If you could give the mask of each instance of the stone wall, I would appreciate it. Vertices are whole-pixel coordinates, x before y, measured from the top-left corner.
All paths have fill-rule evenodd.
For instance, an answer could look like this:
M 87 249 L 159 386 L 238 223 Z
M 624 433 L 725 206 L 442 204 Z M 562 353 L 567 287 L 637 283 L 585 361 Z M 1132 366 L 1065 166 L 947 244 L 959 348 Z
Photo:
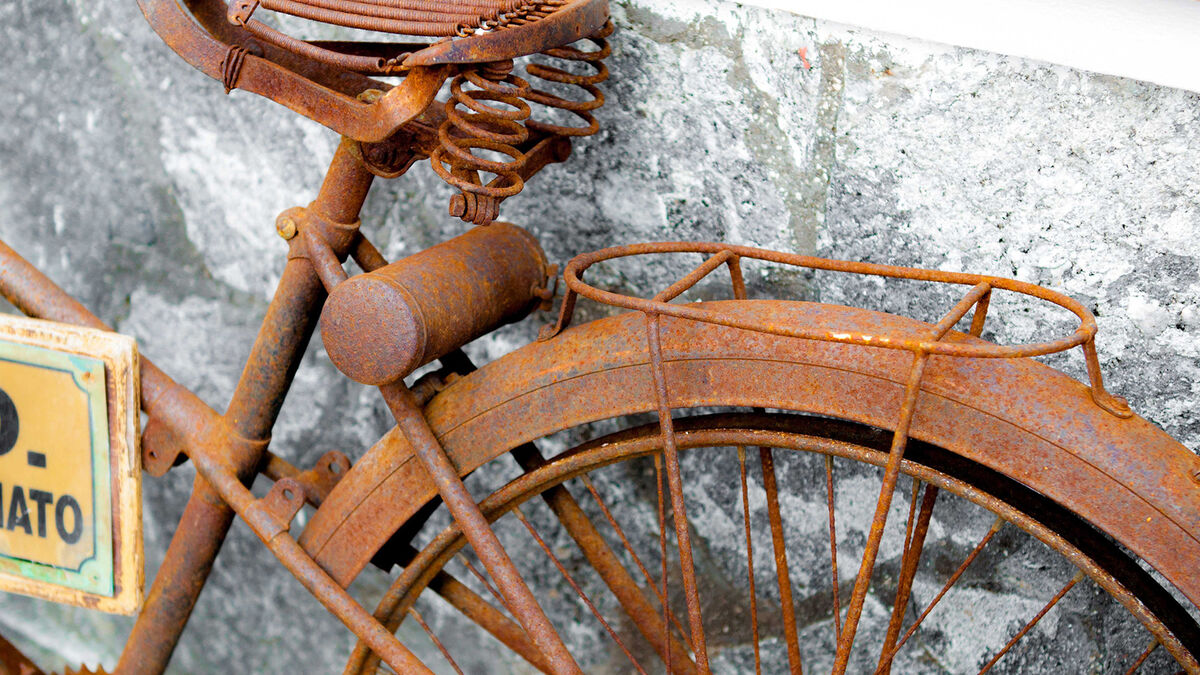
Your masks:
M 670 239 L 718 240 L 844 258 L 1011 276 L 1061 290 L 1083 301 L 1099 317 L 1101 358 L 1111 388 L 1194 451 L 1200 444 L 1200 279 L 1200 212 L 1195 201 L 1200 173 L 1200 95 L 1020 59 L 920 42 L 724 2 L 623 0 L 612 7 L 618 31 L 600 134 L 579 143 L 569 164 L 550 168 L 503 208 L 503 217 L 534 230 L 555 262 L 612 243 Z M 337 140 L 331 132 L 240 90 L 231 95 L 183 63 L 150 32 L 132 0 L 14 0 L 0 5 L 0 90 L 0 236 L 118 329 L 139 339 L 143 353 L 220 410 L 226 404 L 282 265 L 285 246 L 273 230 L 274 215 L 311 199 Z M 243 524 L 236 524 L 172 664 L 172 672 L 321 672 L 338 670 L 351 643 L 349 635 L 283 572 Z M 274 450 L 302 465 L 334 447 L 356 457 L 391 425 L 374 392 L 341 379 L 317 346 L 307 355 L 274 436 Z M 0 603 L 0 630 L 50 665 L 100 661 L 111 668 L 131 621 L 7 595 Z M 450 190 L 423 164 L 402 179 L 375 185 L 363 225 L 390 258 L 417 251 L 463 229 L 444 215 Z M 929 319 L 940 315 L 950 296 L 923 289 L 820 276 L 755 271 L 749 279 L 753 293 L 857 304 Z M 147 574 L 154 575 L 190 488 L 194 471 L 187 466 L 145 484 Z M 1014 616 L 1046 594 L 1005 585 L 1024 572 L 997 566 L 979 584 L 979 604 L 991 616 Z M 1017 306 L 989 327 L 997 341 L 1026 341 L 1067 327 L 1059 315 Z M 606 280 L 627 291 L 661 286 L 679 267 L 622 268 Z M 471 354 L 485 361 L 529 340 L 537 326 L 525 324 L 475 346 Z M 940 520 L 932 538 L 974 537 L 988 522 Z M 952 645 L 940 652 L 939 669 L 968 670 L 979 651 Z M 745 667 L 748 646 L 733 638 L 724 641 L 719 662 L 735 671 Z M 358 583 L 364 593 L 377 592 L 385 577 L 372 570 Z M 1014 623 L 973 628 L 994 643 Z M 1079 377 L 1082 362 L 1074 355 L 1054 363 Z M 1089 658 L 1116 669 L 1102 643 Z M 797 468 L 792 486 L 822 485 Z M 784 515 L 800 519 L 808 504 L 794 500 Z M 738 553 L 713 549 L 716 569 Z M 1133 644 L 1119 629 L 1110 644 Z M 1028 669 L 1052 668 L 1029 655 Z M 476 667 L 491 662 L 481 646 Z

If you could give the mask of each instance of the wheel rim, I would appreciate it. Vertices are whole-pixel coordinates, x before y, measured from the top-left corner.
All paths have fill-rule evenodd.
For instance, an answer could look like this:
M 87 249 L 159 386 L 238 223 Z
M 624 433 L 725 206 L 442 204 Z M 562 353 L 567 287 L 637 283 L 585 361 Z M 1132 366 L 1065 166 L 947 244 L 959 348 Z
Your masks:
M 1080 575 L 1108 593 L 1147 629 L 1151 648 L 1127 659 L 1137 665 L 1159 644 L 1188 672 L 1197 673 L 1200 669 L 1187 644 L 1194 650 L 1200 630 L 1184 609 L 1114 544 L 1078 518 L 1010 479 L 932 446 L 916 443 L 905 457 L 902 472 L 913 479 L 913 495 L 921 484 L 932 486 L 961 502 L 984 508 L 1038 540 L 1079 569 Z M 757 447 L 770 447 L 789 452 L 775 453 L 780 457 L 804 459 L 806 455 L 823 455 L 827 458 L 840 458 L 839 473 L 846 459 L 861 470 L 884 466 L 890 434 L 855 424 L 804 416 L 744 413 L 691 417 L 677 421 L 678 449 L 693 457 L 699 448 L 746 448 L 745 456 L 755 456 Z M 540 546 L 554 556 L 519 507 L 567 481 L 594 473 L 605 468 L 661 455 L 661 442 L 656 424 L 617 433 L 577 447 L 529 471 L 491 493 L 479 506 L 488 519 L 494 522 L 509 514 L 526 527 Z M 415 601 L 464 546 L 465 541 L 452 523 L 418 552 L 392 586 L 375 615 L 389 618 L 389 627 L 395 630 L 407 615 L 420 622 L 452 664 L 453 658 L 416 612 Z M 938 594 L 928 611 L 924 611 L 931 599 L 928 587 L 911 597 L 899 628 L 881 642 L 873 638 L 855 644 L 852 670 L 861 670 L 865 662 L 875 669 L 887 644 L 900 646 L 891 650 L 897 660 L 892 669 L 905 670 L 901 660 L 908 640 L 933 626 L 940 600 L 953 595 L 962 582 L 962 574 L 978 556 L 987 556 L 986 547 L 995 534 L 994 527 L 952 577 L 948 593 Z M 625 631 L 604 627 L 633 662 L 649 672 L 663 671 L 664 638 L 651 648 L 645 634 L 629 628 L 629 617 L 620 615 L 621 606 L 616 605 L 606 613 L 610 624 L 618 618 L 624 621 Z M 788 657 L 780 663 L 797 665 L 797 650 L 810 672 L 821 672 L 821 653 L 804 642 L 813 638 L 810 624 L 799 629 L 808 636 L 802 640 L 794 633 L 778 636 L 778 642 L 786 643 Z M 763 610 L 754 605 L 796 606 L 779 601 L 785 590 L 776 569 L 789 570 L 789 565 L 773 569 L 768 563 L 765 568 L 776 577 L 769 585 L 760 574 L 757 578 L 758 594 L 750 594 L 750 609 L 756 619 Z M 899 517 L 902 537 L 910 543 L 923 518 L 928 525 L 932 508 L 948 501 L 936 502 L 936 498 L 930 500 L 930 512 L 915 499 L 910 500 L 907 519 Z M 627 566 L 638 581 L 642 593 L 657 603 L 658 589 L 651 591 L 651 579 L 638 574 L 638 568 L 655 572 L 662 557 L 655 558 L 649 545 L 635 552 L 646 561 Z M 902 557 L 899 578 L 890 580 L 890 587 L 873 581 L 871 592 L 890 602 L 903 580 L 906 562 L 917 568 L 921 559 L 921 546 L 917 544 L 915 558 Z M 686 641 L 686 609 L 672 605 L 672 611 L 662 625 L 672 625 L 671 634 L 676 641 Z M 1080 594 L 1075 582 L 1063 578 L 1059 594 L 1042 594 L 1053 603 L 1036 605 L 1052 613 L 1054 604 L 1068 593 Z M 680 564 L 668 554 L 665 559 L 671 561 L 669 597 L 679 592 Z M 772 532 L 758 535 L 754 542 L 755 552 L 772 550 Z M 741 504 L 734 504 L 733 520 L 738 521 L 737 507 L 745 508 L 747 491 L 743 487 Z M 359 651 L 357 665 L 370 666 L 375 661 Z M 758 639 L 753 640 L 755 666 L 761 666 Z M 631 645 L 642 639 L 641 655 L 630 654 Z M 672 671 L 688 671 L 676 655 Z M 777 586 L 778 594 L 764 596 L 764 586 Z M 618 533 L 620 525 L 611 520 L 597 522 L 597 528 L 611 523 Z M 741 579 L 743 594 L 748 589 L 744 566 Z M 976 672 L 979 666 L 992 667 L 990 663 L 978 663 L 966 672 Z M 589 484 L 592 495 L 580 493 L 580 501 L 597 495 Z M 843 563 L 854 558 L 838 555 L 833 559 Z M 1007 655 L 1013 644 L 1006 644 L 999 656 Z M 762 570 L 758 555 L 749 559 Z M 760 631 L 757 620 L 752 621 L 755 636 Z M 1001 631 L 1014 632 L 1014 626 L 1002 626 Z M 784 620 L 784 626 L 796 625 L 795 620 Z M 669 539 L 670 514 L 665 514 Z M 478 587 L 487 582 L 480 574 Z M 755 584 L 756 577 L 751 575 L 748 583 Z M 830 596 L 834 585 L 827 581 Z M 846 585 L 844 574 L 838 586 Z M 845 593 L 840 608 L 845 611 Z M 744 459 L 740 463 L 744 470 L 748 462 Z M 590 605 L 587 594 L 579 594 Z M 620 539 L 629 550 L 623 533 Z M 615 543 L 610 528 L 608 539 Z M 605 612 L 592 612 L 597 616 L 605 616 Z M 803 601 L 812 601 L 812 592 Z M 751 472 L 757 468 L 751 459 Z M 348 671 L 354 671 L 354 658 Z M 913 589 L 912 578 L 906 584 Z M 918 617 L 918 627 L 911 626 Z M 1015 645 L 1022 645 L 1019 635 Z M 538 663 L 545 670 L 550 665 Z M 832 465 L 826 460 L 826 471 Z M 1041 619 L 1045 611 L 1035 617 Z

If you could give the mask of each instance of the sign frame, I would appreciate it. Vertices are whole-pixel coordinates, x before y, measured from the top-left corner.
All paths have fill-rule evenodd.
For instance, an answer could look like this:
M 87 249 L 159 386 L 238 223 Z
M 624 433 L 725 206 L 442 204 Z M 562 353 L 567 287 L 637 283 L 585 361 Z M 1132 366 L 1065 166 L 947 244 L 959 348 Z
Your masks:
M 111 595 L 21 575 L 14 567 L 39 565 L 34 563 L 0 565 L 0 592 L 11 592 L 127 616 L 136 613 L 143 601 L 144 571 L 140 438 L 140 384 L 137 343 L 133 338 L 116 333 L 55 322 L 0 314 L 0 341 L 16 344 L 8 351 L 19 352 L 28 347 L 65 355 L 82 363 L 103 363 L 105 400 L 98 404 L 106 409 L 109 487 L 94 491 L 93 499 L 106 493 L 111 499 Z M 93 513 L 98 512 L 102 505 L 93 502 Z M 100 541 L 100 533 L 92 533 L 95 540 Z M 7 556 L 3 562 L 18 560 Z M 89 397 L 89 405 L 97 405 Z

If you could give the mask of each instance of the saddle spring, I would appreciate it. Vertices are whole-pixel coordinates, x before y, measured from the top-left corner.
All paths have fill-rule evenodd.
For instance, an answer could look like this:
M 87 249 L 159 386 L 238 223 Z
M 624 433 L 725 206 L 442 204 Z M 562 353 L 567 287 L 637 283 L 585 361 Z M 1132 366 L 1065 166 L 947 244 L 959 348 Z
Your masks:
M 531 108 L 520 96 L 530 88 L 526 81 L 512 74 L 513 60 L 487 63 L 461 72 L 450 83 L 451 96 L 444 106 L 446 118 L 438 130 L 439 146 L 431 156 L 431 164 L 441 178 L 461 191 L 461 200 L 451 200 L 451 214 L 480 225 L 492 222 L 498 214 L 499 199 L 519 193 L 525 184 L 519 172 L 525 156 L 516 146 L 528 140 L 530 131 L 521 123 L 530 117 Z M 508 157 L 508 161 L 489 160 L 475 151 L 482 150 Z M 496 178 L 484 186 L 479 177 L 479 171 L 495 174 Z M 474 89 L 464 89 L 468 82 Z
M 594 73 L 585 75 L 575 74 L 558 67 L 535 61 L 526 65 L 526 72 L 530 77 L 561 85 L 577 87 L 590 97 L 578 101 L 565 98 L 556 94 L 531 88 L 524 98 L 529 101 L 548 107 L 567 111 L 579 117 L 586 125 L 581 127 L 559 125 L 532 120 L 525 124 L 529 129 L 546 134 L 579 137 L 589 136 L 598 132 L 599 126 L 592 112 L 604 104 L 604 95 L 596 85 L 607 80 L 609 75 L 608 69 L 602 60 L 611 55 L 611 46 L 606 39 L 614 32 L 613 24 L 609 20 L 601 30 L 585 39 L 593 44 L 596 49 L 585 51 L 573 45 L 546 50 L 538 55 L 568 62 L 584 63 L 594 69 Z
M 604 104 L 604 95 L 596 85 L 608 79 L 608 70 L 602 60 L 612 54 L 607 38 L 614 30 L 610 21 L 601 30 L 586 39 L 595 49 L 584 50 L 572 45 L 546 50 L 537 55 L 561 61 L 587 64 L 594 73 L 576 74 L 552 64 L 534 60 L 524 65 L 529 78 L 583 90 L 582 100 L 574 100 L 555 93 L 534 88 L 527 80 L 514 74 L 515 65 L 512 60 L 496 61 L 463 68 L 450 84 L 450 98 L 443 104 L 446 118 L 438 130 L 439 145 L 431 155 L 431 166 L 440 177 L 460 191 L 450 202 L 450 214 L 477 225 L 487 225 L 497 219 L 500 201 L 519 192 L 525 187 L 521 171 L 527 157 L 520 147 L 531 139 L 531 131 L 541 137 L 583 137 L 595 134 L 600 127 L 592 112 Z M 563 125 L 557 120 L 535 120 L 530 103 L 571 113 L 583 121 L 583 126 Z M 480 177 L 480 172 L 494 174 L 495 178 L 485 184 Z

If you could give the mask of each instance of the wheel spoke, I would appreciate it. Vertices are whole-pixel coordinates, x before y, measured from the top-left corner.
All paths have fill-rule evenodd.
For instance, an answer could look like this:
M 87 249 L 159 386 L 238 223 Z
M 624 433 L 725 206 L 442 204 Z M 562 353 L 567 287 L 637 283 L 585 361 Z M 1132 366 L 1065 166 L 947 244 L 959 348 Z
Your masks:
M 543 673 L 552 673 L 553 669 L 538 649 L 534 646 L 526 632 L 518 625 L 460 581 L 448 573 L 443 571 L 434 576 L 429 587 L 472 622 L 480 626 L 499 641 Z
M 921 484 L 918 480 L 914 479 L 912 482 L 912 493 L 909 500 L 910 505 L 905 528 L 905 533 L 902 551 L 902 558 L 907 555 L 912 539 L 915 520 L 916 516 L 919 493 Z
M 499 641 L 543 673 L 554 673 L 554 669 L 541 652 L 531 641 L 525 630 L 451 574 L 443 569 L 433 576 L 428 587 L 471 621 L 482 628 Z M 460 553 L 457 557 L 503 606 L 505 601 L 487 579 Z M 378 655 L 372 654 L 365 657 L 363 672 L 370 672 L 378 666 Z M 393 632 L 398 629 L 403 615 L 397 615 L 387 620 L 387 628 Z M 409 557 L 416 557 L 415 549 Z
M 754 571 L 754 562 L 747 480 L 746 455 L 744 446 L 738 446 L 737 450 L 740 469 L 740 479 L 745 536 L 746 540 L 748 588 L 750 603 L 751 625 L 756 675 L 761 675 L 762 667 L 759 640 L 759 629 Z
M 578 628 L 599 637 L 603 630 L 621 652 L 628 654 L 630 672 L 662 672 L 664 667 L 653 665 L 652 647 L 656 643 L 669 646 L 660 654 L 667 663 L 666 672 L 682 671 L 684 664 L 693 666 L 687 644 L 687 631 L 679 628 L 671 609 L 682 618 L 682 585 L 670 591 L 669 571 L 680 561 L 670 559 L 670 533 L 673 528 L 670 483 L 671 478 L 660 424 L 625 430 L 602 439 L 595 439 L 551 462 L 538 457 L 523 457 L 520 449 L 513 454 L 527 469 L 478 505 L 490 521 L 511 513 L 527 530 L 545 555 L 540 567 L 547 570 L 552 564 L 564 578 L 583 604 L 597 619 Z M 880 660 L 874 670 L 878 675 L 904 669 L 908 661 L 898 660 L 899 650 L 923 627 L 923 623 L 959 583 L 967 583 L 967 571 L 979 569 L 974 564 L 1009 520 L 1050 546 L 1084 571 L 1074 579 L 1055 581 L 1044 597 L 1055 596 L 1043 606 L 1030 607 L 1024 619 L 1013 620 L 1011 638 L 995 645 L 990 654 L 982 654 L 975 668 L 989 674 L 1013 650 L 1019 654 L 1009 660 L 1010 666 L 1026 652 L 1032 652 L 1034 644 L 1015 649 L 1053 609 L 1085 575 L 1097 576 L 1096 569 L 1112 574 L 1115 582 L 1100 573 L 1098 584 L 1126 606 L 1145 597 L 1125 593 L 1123 584 L 1139 581 L 1138 570 L 1113 563 L 1111 567 L 1098 566 L 1093 560 L 1110 561 L 1121 552 L 1097 539 L 1095 550 L 1079 549 L 1060 539 L 1075 520 L 1038 494 L 1022 489 L 1010 479 L 979 470 L 935 449 L 921 447 L 919 454 L 915 448 L 900 460 L 903 478 L 898 478 L 893 493 L 891 525 L 898 540 L 893 543 L 899 554 L 888 565 L 896 565 L 895 584 L 885 590 L 872 577 L 873 597 L 896 593 L 887 621 L 861 611 L 858 624 L 879 633 L 880 649 L 871 655 L 862 653 L 866 637 L 857 643 L 861 653 L 849 659 L 856 673 L 862 660 L 874 655 Z M 841 460 L 881 469 L 873 475 L 886 474 L 886 468 L 878 466 L 889 461 L 870 440 L 871 431 L 858 425 L 793 415 L 739 412 L 673 419 L 674 439 L 680 458 L 687 449 L 718 448 L 737 453 L 739 496 L 727 495 L 734 501 L 741 499 L 742 531 L 736 536 L 745 542 L 727 541 L 746 555 L 745 576 L 750 601 L 733 597 L 724 614 L 742 616 L 744 636 L 753 639 L 751 646 L 742 644 L 743 670 L 760 675 L 770 669 L 767 649 L 760 643 L 774 632 L 784 648 L 799 647 L 799 641 L 785 641 L 781 631 L 759 612 L 765 606 L 771 616 L 770 604 L 759 603 L 757 574 L 764 571 L 756 556 L 763 548 L 762 534 L 752 530 L 758 524 L 770 526 L 773 546 L 778 538 L 783 550 L 781 570 L 777 572 L 777 581 L 785 572 L 789 577 L 784 585 L 791 586 L 793 614 L 785 619 L 798 630 L 805 627 L 794 619 L 802 616 L 801 608 L 820 607 L 820 596 L 804 600 L 796 579 L 790 579 L 789 558 L 794 559 L 797 552 L 790 530 L 786 538 L 782 511 L 786 506 L 788 496 L 780 493 L 796 489 L 786 468 L 774 466 L 776 460 L 783 462 L 780 450 L 819 453 L 824 460 L 831 572 L 816 572 L 832 585 L 835 596 L 832 634 L 839 639 L 838 649 L 853 648 L 854 639 L 850 634 L 840 601 L 846 599 L 852 585 L 859 588 L 870 568 L 864 565 L 854 582 L 839 583 L 838 544 L 837 518 L 838 494 L 833 465 Z M 535 668 L 552 669 L 552 661 L 506 611 L 498 583 L 465 546 L 469 545 L 457 524 L 451 524 L 411 559 L 377 610 L 392 628 L 392 617 L 401 616 L 411 623 L 418 620 L 409 610 L 414 604 L 424 613 L 430 609 L 419 602 L 436 592 L 463 615 L 457 621 L 471 625 L 479 634 L 489 633 L 500 641 L 488 643 L 508 649 L 513 657 L 525 657 Z M 975 536 L 976 544 L 958 554 L 958 566 L 940 588 L 934 587 L 924 598 L 918 598 L 917 571 L 929 566 L 923 554 L 927 547 L 932 558 L 936 548 L 939 559 L 960 547 L 949 541 L 934 541 L 931 534 L 933 510 L 949 508 L 953 505 L 937 503 L 958 498 L 992 511 L 991 527 Z M 1135 612 L 1134 617 L 1141 620 L 1156 639 L 1140 650 L 1122 656 L 1118 666 L 1128 675 L 1149 669 L 1165 655 L 1156 653 L 1159 643 L 1188 670 L 1194 661 L 1178 656 L 1185 648 L 1174 641 L 1173 625 L 1157 621 L 1175 607 L 1150 595 L 1147 617 Z M 649 460 L 654 466 L 655 496 L 644 503 L 645 513 L 640 510 L 637 498 L 631 504 L 601 498 L 609 483 L 590 474 L 608 466 L 618 474 L 597 474 L 621 479 L 618 467 L 624 461 Z M 597 581 L 568 560 L 558 548 L 551 546 L 550 525 L 544 514 L 535 518 L 528 500 L 540 495 L 568 534 L 579 544 L 581 553 L 574 554 L 583 565 L 595 568 L 599 577 L 614 593 L 614 599 L 604 600 Z M 641 604 L 654 614 L 646 644 L 636 644 L 633 635 L 646 631 L 632 618 L 621 617 L 620 612 L 632 614 L 614 590 L 613 585 L 631 587 L 639 593 Z M 760 469 L 764 469 L 763 517 L 760 523 L 751 493 L 754 468 L 746 455 L 753 448 L 760 448 Z M 623 572 L 621 584 L 604 578 L 604 557 L 614 559 Z M 691 533 L 699 536 L 722 531 L 721 522 L 697 522 Z M 913 492 L 906 520 L 895 500 L 895 491 L 908 492 Z M 453 569 L 459 580 L 450 575 L 446 565 L 456 556 L 468 570 Z M 578 477 L 593 497 L 583 497 L 568 481 Z M 437 629 L 431 640 L 447 634 L 449 624 L 430 620 Z M 658 546 L 663 575 L 649 569 L 655 566 L 652 550 Z M 460 650 L 455 640 L 447 640 L 437 647 L 443 652 Z M 1027 514 L 1036 513 L 1060 527 L 1053 530 Z M 1048 636 L 1040 633 L 1035 637 L 1039 653 Z M 687 479 L 692 479 L 693 462 L 702 458 L 689 458 Z M 590 538 L 605 551 L 598 554 L 592 545 L 582 543 Z M 584 502 L 594 499 L 603 517 Z M 813 620 L 824 621 L 827 604 Z M 658 521 L 658 544 L 653 543 L 656 516 Z M 820 532 L 814 532 L 818 549 L 823 546 Z M 359 672 L 354 666 L 362 661 L 352 658 L 350 672 Z M 619 507 L 633 509 L 631 519 Z M 614 530 L 604 533 L 606 518 Z M 702 582 L 707 579 L 696 569 L 696 579 Z M 449 673 L 459 665 L 442 665 Z M 818 464 L 812 479 L 820 481 Z M 572 521 L 574 511 L 579 511 L 580 521 Z M 770 448 L 768 457 L 762 457 L 763 448 Z M 475 574 L 483 586 L 468 578 Z M 748 666 L 752 652 L 754 660 L 753 670 Z M 969 628 L 951 623 L 956 630 Z M 717 466 L 707 462 L 710 473 Z M 674 369 L 676 361 L 664 362 Z M 745 621 L 745 611 L 750 611 L 749 621 Z M 441 663 L 442 655 L 431 658 Z M 915 619 L 907 617 L 911 608 Z M 705 606 L 706 614 L 715 611 Z M 846 489 L 844 472 L 842 492 Z M 654 605 L 656 595 L 661 607 Z M 464 663 L 463 670 L 474 666 Z M 843 515 L 842 531 L 846 528 Z
M 690 631 L 697 664 L 701 671 L 706 673 L 710 671 L 701 612 L 701 607 L 692 551 L 678 455 L 665 378 L 660 335 L 661 321 L 658 315 L 646 315 L 649 350 L 663 444 L 663 453 L 671 502 L 681 569 L 681 578 L 688 609 Z
M 1072 578 L 1032 619 L 1024 625 L 1018 633 L 978 672 L 982 675 L 988 671 L 1030 630 L 1086 575 L 1080 570 Z
M 1153 638 L 1148 646 L 1126 672 L 1125 675 L 1133 675 L 1157 648 L 1160 643 L 1157 638 Z
M 414 608 L 410 607 L 408 612 L 417 622 L 426 633 L 448 662 L 458 675 L 465 675 L 463 671 L 456 662 L 446 648 L 423 619 L 419 612 Z
M 513 614 L 511 606 L 509 607 L 506 599 L 493 585 L 490 580 L 475 567 L 465 555 L 460 553 L 455 556 L 485 587 L 502 606 L 511 614 Z
M 942 588 L 925 608 L 897 643 L 889 655 L 891 659 L 895 654 L 915 632 L 921 623 L 930 613 L 943 597 L 957 582 L 961 576 L 1000 529 L 1005 522 L 1002 517 L 997 517 L 981 540 L 950 577 Z
M 769 521 L 772 533 L 777 576 L 790 669 L 791 673 L 802 673 L 802 666 L 790 579 L 787 561 L 786 547 L 781 514 L 778 501 L 778 489 L 772 449 L 765 447 L 759 449 L 764 488 L 766 494 Z
M 667 544 L 665 514 L 665 504 L 663 483 L 661 454 L 655 454 L 653 459 L 656 477 L 657 507 L 659 538 L 661 561 L 661 597 L 663 601 L 662 606 L 664 617 L 663 636 L 664 642 L 668 637 L 669 628 L 665 625 L 667 616 L 671 613 L 668 600 L 669 596 L 668 575 L 669 570 L 667 554 Z M 668 650 L 665 666 L 667 673 L 673 673 L 671 654 Z
M 902 556 L 901 568 L 894 605 L 881 653 L 877 673 L 890 673 L 896 643 L 911 594 L 911 590 L 927 534 L 934 504 L 938 494 L 938 488 L 927 484 L 921 502 L 920 511 L 914 527 L 910 528 L 912 533 Z M 914 488 L 912 506 L 916 504 L 916 492 Z M 920 485 L 918 481 L 914 480 L 914 486 Z M 910 508 L 910 525 L 912 521 Z
M 674 613 L 670 610 L 662 589 L 658 585 L 630 542 L 624 530 L 612 514 L 593 483 L 585 473 L 580 478 L 591 494 L 604 515 L 622 542 L 623 546 L 641 572 L 646 581 L 648 587 L 652 589 L 660 602 L 660 606 L 666 608 L 670 622 L 676 629 L 684 642 L 690 646 L 690 641 L 686 631 Z
M 400 429 L 424 467 L 447 508 L 489 573 L 496 581 L 508 601 L 507 606 L 559 672 L 575 674 L 581 671 L 513 563 L 487 520 L 463 483 L 450 459 L 425 418 L 420 404 L 409 389 L 401 383 L 380 386 L 380 390 Z
M 899 420 L 895 430 L 873 519 L 852 595 L 842 633 L 840 637 L 833 672 L 840 675 L 847 670 L 857 628 L 874 568 L 892 499 L 895 491 L 908 438 L 908 432 L 915 409 L 921 380 L 929 356 L 923 352 L 915 356 L 906 389 Z
M 841 630 L 839 592 L 839 579 L 837 563 L 837 544 L 835 510 L 833 464 L 833 456 L 826 453 L 824 457 L 825 463 L 828 513 L 832 582 L 833 617 L 835 632 L 835 645 L 840 639 Z
M 542 493 L 543 499 L 615 597 L 639 631 L 665 661 L 665 650 L 669 648 L 674 652 L 673 657 L 682 672 L 689 673 L 695 672 L 685 647 L 671 636 L 667 644 L 661 639 L 664 634 L 669 635 L 655 609 L 640 591 L 634 581 L 566 487 L 557 484 Z M 532 471 L 546 464 L 540 453 L 533 444 L 526 444 L 511 453 L 524 471 Z
M 839 640 L 833 672 L 840 675 L 846 671 L 853 647 L 855 635 L 875 566 L 878 553 L 908 440 L 908 434 L 916 408 L 922 378 L 930 354 L 922 349 L 914 352 L 912 364 L 882 481 L 881 489 L 848 610 L 844 628 Z M 930 330 L 930 339 L 940 340 L 952 329 L 954 325 L 984 297 L 990 294 L 990 283 L 981 282 L 970 289 Z
M 553 552 L 520 507 L 516 506 L 513 513 L 525 526 L 540 547 L 544 551 L 567 582 L 594 615 L 622 651 L 629 659 L 637 671 L 643 675 L 647 675 L 645 671 L 621 639 L 601 614 L 598 609 L 558 558 Z

